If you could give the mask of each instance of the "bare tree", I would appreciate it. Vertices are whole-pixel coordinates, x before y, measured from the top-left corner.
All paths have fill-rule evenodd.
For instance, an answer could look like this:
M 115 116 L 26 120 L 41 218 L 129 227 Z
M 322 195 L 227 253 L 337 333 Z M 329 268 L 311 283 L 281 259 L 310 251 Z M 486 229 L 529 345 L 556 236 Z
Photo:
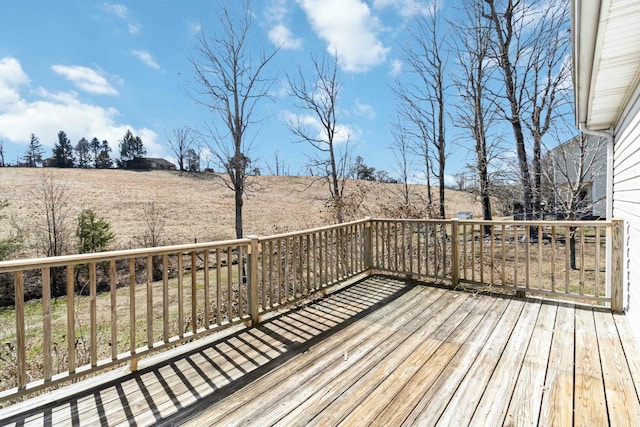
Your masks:
M 179 171 L 185 171 L 185 162 L 188 150 L 193 146 L 193 133 L 190 127 L 186 126 L 175 128 L 172 132 L 172 137 L 169 138 L 169 144 L 171 149 L 175 155 L 178 163 Z
M 466 131 L 474 142 L 474 152 L 476 160 L 473 168 L 479 179 L 479 191 L 482 202 L 483 220 L 492 220 L 489 166 L 493 151 L 495 151 L 498 139 L 490 142 L 488 136 L 489 129 L 496 115 L 495 97 L 487 89 L 495 69 L 490 54 L 491 29 L 486 23 L 483 17 L 483 0 L 474 0 L 466 3 L 465 13 L 453 26 L 455 30 L 455 40 L 453 44 L 461 72 L 455 75 L 454 82 L 460 96 L 456 109 L 455 124 Z M 465 174 L 460 174 L 462 179 L 466 179 Z
M 142 242 L 144 247 L 156 247 L 164 244 L 164 234 L 166 222 L 166 213 L 165 209 L 158 205 L 153 200 L 143 206 L 142 219 L 144 223 L 144 229 L 142 237 Z M 161 280 L 163 275 L 162 256 L 152 256 L 152 280 Z
M 437 2 L 431 2 L 429 14 L 418 14 L 415 23 L 409 31 L 413 44 L 408 48 L 403 49 L 404 55 L 409 71 L 406 81 L 402 82 L 396 92 L 403 104 L 404 115 L 415 125 L 417 140 L 426 145 L 420 150 L 426 159 L 426 174 L 428 178 L 433 171 L 438 178 L 439 192 L 439 216 L 444 219 L 445 213 L 445 171 L 447 152 L 445 133 L 445 125 L 446 105 L 445 94 L 447 86 L 446 77 L 447 62 L 445 52 L 442 47 L 444 43 L 444 37 L 440 29 L 440 18 L 438 13 Z M 433 147 L 434 155 L 430 155 L 429 145 Z
M 284 159 L 281 158 L 278 151 L 275 151 L 274 156 L 274 166 L 267 164 L 268 171 L 270 175 L 279 176 L 289 176 L 289 170 Z
M 397 164 L 401 183 L 401 192 L 402 200 L 405 206 L 411 206 L 411 193 L 410 189 L 412 165 L 410 143 L 406 128 L 397 122 L 392 127 L 392 133 L 393 139 L 391 147 Z
M 523 203 L 526 216 L 532 212 L 532 188 L 522 120 L 523 109 L 524 89 L 526 82 L 526 72 L 519 68 L 523 60 L 524 49 L 530 48 L 531 40 L 525 38 L 524 30 L 526 22 L 524 10 L 526 6 L 522 0 L 505 0 L 504 11 L 498 11 L 495 0 L 484 0 L 488 9 L 484 14 L 492 27 L 493 40 L 492 47 L 494 51 L 493 55 L 502 73 L 506 100 L 509 104 L 507 109 L 501 109 L 504 119 L 510 122 L 513 131 L 523 192 Z
M 321 59 L 312 56 L 311 60 L 313 67 L 312 73 L 308 73 L 299 66 L 297 77 L 288 76 L 290 95 L 295 98 L 295 106 L 311 116 L 297 115 L 288 121 L 287 126 L 299 142 L 305 142 L 311 145 L 320 155 L 310 156 L 310 167 L 319 171 L 318 176 L 325 177 L 329 182 L 329 191 L 338 222 L 344 222 L 344 188 L 349 168 L 348 145 L 350 135 L 344 133 L 343 129 L 338 125 L 336 111 L 341 89 L 337 76 L 338 57 L 336 53 L 331 61 L 325 56 Z M 313 74 L 313 78 L 309 79 L 308 74 Z
M 570 220 L 582 219 L 586 216 L 591 216 L 596 205 L 604 203 L 604 198 L 600 199 L 594 194 L 594 188 L 597 184 L 605 185 L 606 165 L 606 140 L 602 138 L 591 137 L 581 134 L 549 151 L 551 166 L 548 170 L 546 178 L 553 185 L 556 210 Z M 575 248 L 575 236 L 573 231 L 569 237 L 570 251 L 570 260 L 571 268 L 576 269 Z
M 525 99 L 527 112 L 529 119 L 524 122 L 530 132 L 533 142 L 532 162 L 533 172 L 533 205 L 534 213 L 541 213 L 541 192 L 543 172 L 541 158 L 542 154 L 543 138 L 555 123 L 562 112 L 561 105 L 569 100 L 564 92 L 569 91 L 571 86 L 570 64 L 568 60 L 570 47 L 569 18 L 569 3 L 561 0 L 549 0 L 541 14 L 533 31 L 535 35 L 527 66 L 530 75 L 531 83 L 525 86 Z
M 275 79 L 265 77 L 266 69 L 276 53 L 277 49 L 269 53 L 261 52 L 258 57 L 252 54 L 250 41 L 252 16 L 248 1 L 244 1 L 240 12 L 234 16 L 227 5 L 223 5 L 218 16 L 219 22 L 214 32 L 209 36 L 203 31 L 195 47 L 195 53 L 189 58 L 195 74 L 192 89 L 192 94 L 200 104 L 206 107 L 218 116 L 210 129 L 211 141 L 208 145 L 213 156 L 226 175 L 220 175 L 226 186 L 235 193 L 235 229 L 237 238 L 241 238 L 243 234 L 242 212 L 246 183 L 251 161 L 249 155 L 250 145 L 247 141 L 247 128 L 256 122 L 253 117 L 256 105 L 262 100 L 270 97 L 269 91 Z
M 74 232 L 71 213 L 71 194 L 67 183 L 56 179 L 52 172 L 47 173 L 43 172 L 40 178 L 40 184 L 33 189 L 32 198 L 32 204 L 41 216 L 33 228 L 36 250 L 47 257 L 60 256 L 69 254 L 73 246 L 73 236 Z M 52 295 L 57 296 L 65 294 L 64 277 L 63 268 L 53 268 L 51 272 L 52 278 Z
M 523 203 L 526 217 L 535 211 L 540 213 L 540 191 L 542 171 L 541 166 L 542 139 L 559 113 L 559 106 L 563 97 L 557 95 L 567 86 L 568 72 L 568 65 L 565 57 L 569 48 L 568 17 L 568 5 L 559 0 L 551 0 L 543 6 L 521 0 L 484 0 L 485 6 L 484 16 L 492 27 L 493 39 L 492 43 L 493 55 L 502 72 L 503 96 L 508 105 L 501 109 L 501 116 L 511 124 L 513 131 L 523 192 Z M 529 163 L 524 132 L 525 126 L 529 130 L 533 140 L 532 164 Z M 530 165 L 533 169 L 533 180 L 531 174 Z

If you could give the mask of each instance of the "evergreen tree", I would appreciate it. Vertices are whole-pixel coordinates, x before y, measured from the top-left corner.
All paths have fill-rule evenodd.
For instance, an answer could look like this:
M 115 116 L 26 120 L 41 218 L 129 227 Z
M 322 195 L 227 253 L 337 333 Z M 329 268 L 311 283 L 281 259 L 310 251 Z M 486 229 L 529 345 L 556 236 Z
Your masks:
M 30 139 L 29 145 L 25 154 L 22 158 L 25 162 L 25 166 L 30 167 L 37 167 L 37 163 L 42 163 L 42 156 L 44 151 L 38 137 L 32 133 Z
M 54 145 L 53 152 L 53 166 L 63 168 L 72 168 L 74 164 L 73 146 L 63 130 L 58 133 L 58 142 Z
M 91 141 L 90 144 L 90 149 L 91 153 L 93 156 L 93 164 L 95 168 L 98 168 L 98 159 L 100 152 L 101 147 L 100 142 L 95 136 Z
M 112 167 L 112 161 L 110 153 L 112 151 L 109 145 L 107 140 L 103 140 L 100 146 L 99 152 L 95 162 L 95 167 L 98 169 L 108 169 Z
M 193 148 L 189 148 L 186 152 L 185 161 L 186 159 L 187 168 L 189 172 L 198 172 L 200 169 L 200 156 Z
M 75 150 L 77 154 L 77 166 L 80 168 L 89 168 L 91 159 L 90 156 L 91 148 L 90 144 L 87 139 L 83 137 L 83 138 L 79 140 L 77 146 L 76 144 Z
M 146 153 L 146 150 L 140 137 L 132 134 L 131 130 L 127 130 L 125 135 L 119 144 L 120 152 L 120 158 L 118 161 L 118 167 L 125 169 L 142 169 L 147 167 L 144 157 Z
M 95 212 L 90 209 L 84 209 L 78 216 L 78 221 L 76 233 L 78 240 L 78 253 L 87 253 L 100 252 L 106 250 L 115 237 L 115 234 L 111 231 L 110 224 L 102 218 L 96 216 Z

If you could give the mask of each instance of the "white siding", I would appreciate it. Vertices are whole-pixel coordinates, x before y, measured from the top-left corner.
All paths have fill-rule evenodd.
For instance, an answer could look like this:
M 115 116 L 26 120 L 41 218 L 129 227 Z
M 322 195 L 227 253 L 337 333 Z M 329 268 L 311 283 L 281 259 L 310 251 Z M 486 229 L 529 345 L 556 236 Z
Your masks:
M 635 330 L 636 335 L 640 338 L 640 98 L 637 90 L 624 116 L 615 131 L 613 191 L 613 217 L 625 219 L 624 280 L 624 301 L 629 318 L 629 322 Z

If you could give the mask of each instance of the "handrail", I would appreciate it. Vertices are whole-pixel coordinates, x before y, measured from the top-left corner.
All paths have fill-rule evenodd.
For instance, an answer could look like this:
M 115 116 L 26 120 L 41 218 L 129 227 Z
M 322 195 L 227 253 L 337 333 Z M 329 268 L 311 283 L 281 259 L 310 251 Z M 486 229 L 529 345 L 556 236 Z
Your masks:
M 46 257 L 18 260 L 0 261 L 0 273 L 18 271 L 27 267 L 32 268 L 59 267 L 69 265 L 85 264 L 93 262 L 102 262 L 112 260 L 118 260 L 149 255 L 156 256 L 173 253 L 195 251 L 243 244 L 245 245 L 251 243 L 249 238 L 223 241 L 209 242 L 155 247 L 149 248 L 140 248 L 93 253 L 69 255 L 53 257 Z

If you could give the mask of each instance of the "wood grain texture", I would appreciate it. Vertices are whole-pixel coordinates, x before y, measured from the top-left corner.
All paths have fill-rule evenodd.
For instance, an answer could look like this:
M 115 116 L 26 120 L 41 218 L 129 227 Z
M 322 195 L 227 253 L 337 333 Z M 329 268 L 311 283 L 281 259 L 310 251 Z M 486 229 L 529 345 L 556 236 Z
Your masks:
M 638 347 L 624 316 L 560 303 L 453 291 L 383 276 L 374 276 L 290 311 L 275 313 L 254 328 L 239 327 L 198 344 L 184 345 L 185 350 L 143 365 L 134 374 L 124 369 L 87 380 L 0 410 L 0 424 L 15 425 L 199 425 L 385 425 L 594 425 L 640 425 L 640 404 L 637 393 Z

